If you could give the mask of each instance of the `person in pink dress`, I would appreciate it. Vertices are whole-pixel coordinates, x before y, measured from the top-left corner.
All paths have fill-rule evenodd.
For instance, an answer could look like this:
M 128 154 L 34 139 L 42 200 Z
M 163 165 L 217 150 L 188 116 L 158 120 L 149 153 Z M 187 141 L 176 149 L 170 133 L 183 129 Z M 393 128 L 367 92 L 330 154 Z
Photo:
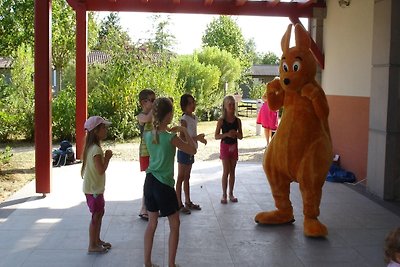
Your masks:
M 267 147 L 268 146 L 273 134 L 273 132 L 277 130 L 278 124 L 278 113 L 277 111 L 273 111 L 269 109 L 266 97 L 263 94 L 262 99 L 264 102 L 257 116 L 257 120 L 256 123 L 261 125 L 264 129 L 264 132 L 267 143 Z

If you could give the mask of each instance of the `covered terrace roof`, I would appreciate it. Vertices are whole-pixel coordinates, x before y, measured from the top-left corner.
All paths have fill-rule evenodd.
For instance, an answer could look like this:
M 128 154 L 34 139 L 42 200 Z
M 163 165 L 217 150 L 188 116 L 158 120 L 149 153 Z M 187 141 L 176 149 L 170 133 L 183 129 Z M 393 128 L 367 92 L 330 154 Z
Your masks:
M 242 15 L 265 16 L 300 17 L 306 17 L 310 18 L 317 17 L 324 17 L 326 5 L 325 0 L 266 0 L 262 1 L 258 0 L 67 0 L 70 5 L 75 9 L 79 6 L 84 8 L 89 11 L 115 11 L 138 12 L 171 13 L 215 14 L 222 15 Z

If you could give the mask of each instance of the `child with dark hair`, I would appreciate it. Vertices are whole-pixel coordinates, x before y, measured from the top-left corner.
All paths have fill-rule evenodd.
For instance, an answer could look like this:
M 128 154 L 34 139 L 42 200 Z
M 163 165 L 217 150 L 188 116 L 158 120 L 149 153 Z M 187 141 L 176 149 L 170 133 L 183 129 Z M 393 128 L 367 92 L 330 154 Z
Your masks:
M 152 109 L 153 103 L 155 99 L 155 92 L 150 89 L 143 89 L 139 94 L 139 99 L 140 105 L 142 109 L 141 111 L 137 116 L 139 124 L 140 134 L 141 138 L 139 148 L 139 155 L 140 171 L 145 171 L 149 164 L 149 154 L 145 143 L 143 138 L 143 133 L 146 131 L 151 131 L 152 127 Z M 141 208 L 139 213 L 139 217 L 145 220 L 148 220 L 148 215 L 144 200 L 144 197 L 142 197 Z
M 386 266 L 391 267 L 400 267 L 400 228 L 395 228 L 397 229 L 392 230 L 387 236 L 385 240 L 385 261 L 388 265 Z
M 144 138 L 150 157 L 150 162 L 146 172 L 146 178 L 144 186 L 144 192 L 145 202 L 149 216 L 149 221 L 144 236 L 144 266 L 158 266 L 151 262 L 151 257 L 154 235 L 157 228 L 158 220 L 159 216 L 167 216 L 170 226 L 168 266 L 176 266 L 175 261 L 179 239 L 179 233 L 180 223 L 178 210 L 179 208 L 177 197 L 174 187 L 174 161 L 176 148 L 194 156 L 197 150 L 194 142 L 185 127 L 179 126 L 168 128 L 173 118 L 173 104 L 169 98 L 159 98 L 155 100 L 153 107 L 153 130 L 144 132 Z M 186 141 L 184 141 L 175 133 L 179 132 L 184 136 Z
M 105 189 L 105 172 L 108 166 L 110 159 L 113 155 L 111 150 L 106 150 L 104 154 L 100 144 L 107 136 L 107 128 L 111 123 L 99 116 L 93 116 L 88 118 L 84 125 L 86 132 L 87 130 L 85 144 L 83 152 L 82 161 L 81 175 L 83 179 L 83 191 L 85 194 L 87 204 L 92 215 L 89 227 L 89 242 L 88 253 L 105 253 L 111 248 L 111 244 L 100 239 L 101 224 L 105 209 L 104 193 Z
M 178 168 L 178 173 L 176 186 L 176 190 L 178 201 L 180 207 L 180 211 L 186 214 L 190 214 L 192 210 L 202 210 L 199 204 L 195 204 L 191 201 L 190 194 L 190 186 L 189 181 L 191 173 L 192 165 L 194 162 L 194 155 L 187 154 L 184 151 L 178 150 L 177 154 Z M 196 145 L 197 149 L 197 141 L 207 144 L 204 134 L 197 134 L 197 126 L 198 120 L 194 113 L 196 107 L 196 103 L 193 96 L 189 94 L 182 95 L 180 100 L 180 104 L 183 114 L 180 120 L 181 126 L 185 127 Z M 183 205 L 182 198 L 182 182 L 183 186 L 185 195 L 185 205 Z M 180 137 L 184 140 L 186 139 L 182 134 Z
M 222 181 L 222 190 L 223 192 L 221 200 L 221 204 L 227 204 L 228 202 L 227 188 L 229 183 L 229 200 L 234 203 L 238 202 L 238 199 L 234 196 L 233 192 L 235 181 L 235 171 L 238 158 L 238 139 L 242 139 L 243 137 L 241 120 L 235 115 L 235 100 L 233 96 L 229 95 L 224 98 L 222 106 L 222 116 L 219 118 L 215 132 L 215 139 L 221 140 L 220 147 L 220 158 L 222 161 L 223 168 Z

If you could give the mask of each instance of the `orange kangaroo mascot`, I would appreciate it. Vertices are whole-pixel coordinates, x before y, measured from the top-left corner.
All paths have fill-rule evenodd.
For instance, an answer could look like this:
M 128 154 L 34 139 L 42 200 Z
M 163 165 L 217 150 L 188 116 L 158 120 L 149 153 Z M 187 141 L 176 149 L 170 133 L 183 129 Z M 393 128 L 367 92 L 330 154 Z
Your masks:
M 283 52 L 279 69 L 280 76 L 267 84 L 265 95 L 272 110 L 277 110 L 283 106 L 283 115 L 277 131 L 264 154 L 263 167 L 268 179 L 275 202 L 276 210 L 258 213 L 255 218 L 256 222 L 262 224 L 282 224 L 294 222 L 293 208 L 289 198 L 291 181 L 298 182 L 303 201 L 304 227 L 304 235 L 311 237 L 325 237 L 328 233 L 326 226 L 318 220 L 322 190 L 332 159 L 332 147 L 328 121 L 329 109 L 324 91 L 315 81 L 316 69 L 315 60 L 310 50 L 311 40 L 307 31 L 299 24 L 295 24 L 295 34 L 296 46 L 289 48 L 292 25 L 290 24 L 281 42 L 281 47 Z

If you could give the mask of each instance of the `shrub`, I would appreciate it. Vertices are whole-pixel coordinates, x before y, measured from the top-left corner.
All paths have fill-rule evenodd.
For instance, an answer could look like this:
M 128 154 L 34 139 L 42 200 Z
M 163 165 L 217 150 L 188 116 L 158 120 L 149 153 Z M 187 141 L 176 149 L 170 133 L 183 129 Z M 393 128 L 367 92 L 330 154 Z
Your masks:
M 0 166 L 4 165 L 5 164 L 9 163 L 13 155 L 12 150 L 12 148 L 8 146 L 6 146 L 4 150 L 0 150 Z

